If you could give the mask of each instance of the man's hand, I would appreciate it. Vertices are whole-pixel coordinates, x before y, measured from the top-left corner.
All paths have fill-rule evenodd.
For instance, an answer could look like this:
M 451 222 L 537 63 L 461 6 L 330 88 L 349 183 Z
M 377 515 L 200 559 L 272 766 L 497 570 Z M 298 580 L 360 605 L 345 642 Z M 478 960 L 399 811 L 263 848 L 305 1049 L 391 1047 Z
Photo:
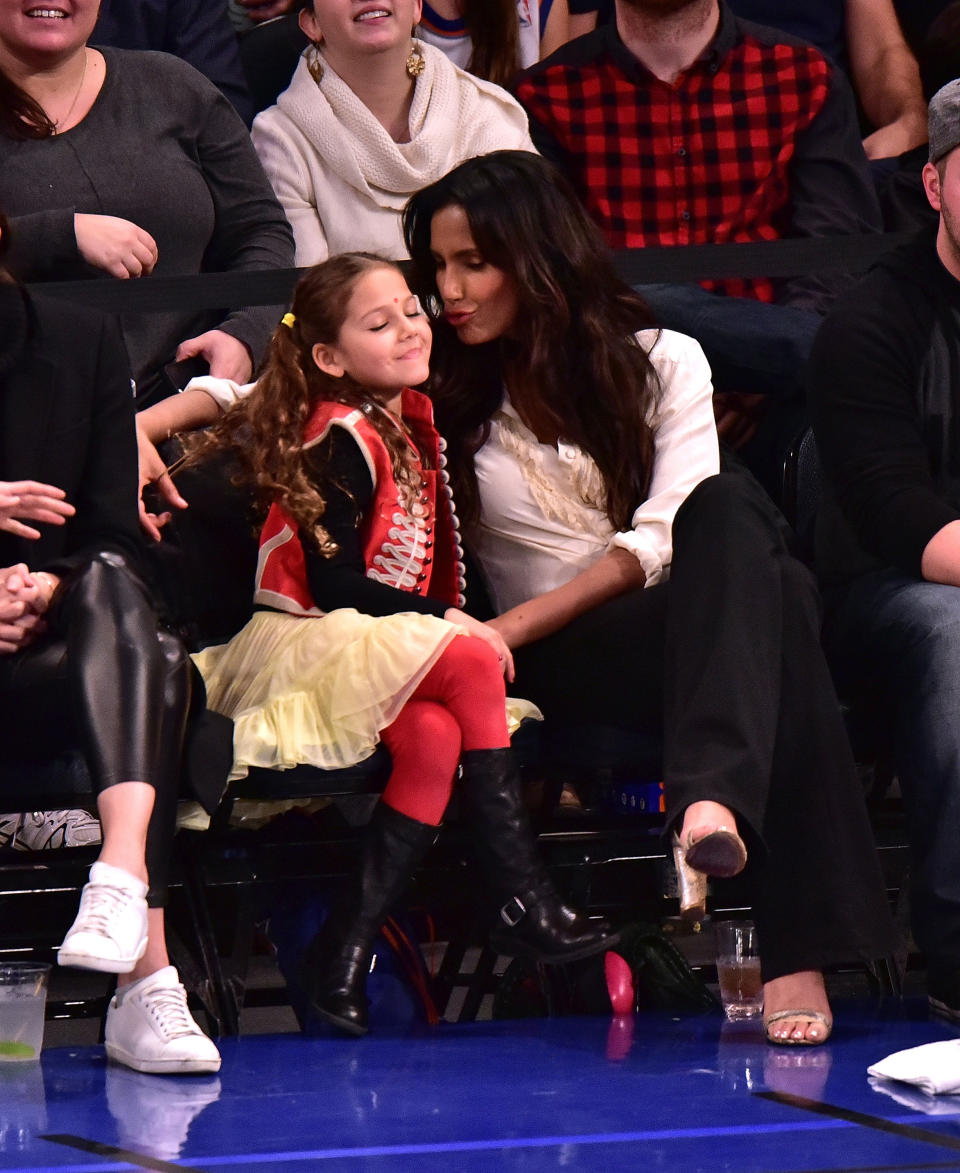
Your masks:
M 200 354 L 208 363 L 210 376 L 229 379 L 241 384 L 249 382 L 253 368 L 251 355 L 244 344 L 224 331 L 215 329 L 193 338 L 181 342 L 176 354 L 176 361 L 180 362 Z
M 918 127 L 916 118 L 905 116 L 876 130 L 863 140 L 863 145 L 866 156 L 869 160 L 893 158 L 905 153 L 923 142 L 926 136 L 926 126 Z
M 149 512 L 142 496 L 146 486 L 153 485 L 167 504 L 178 509 L 187 509 L 187 503 L 177 490 L 157 449 L 146 433 L 138 416 L 136 430 L 137 434 L 139 469 L 139 517 L 141 526 L 151 539 L 158 542 L 162 539 L 161 530 L 173 516 L 169 510 L 158 514 Z
M 713 397 L 714 412 L 719 439 L 733 449 L 738 450 L 744 447 L 756 434 L 768 405 L 768 396 L 749 393 L 733 392 L 716 392 Z
M 119 217 L 77 213 L 74 218 L 75 235 L 80 253 L 89 264 L 105 271 L 114 277 L 123 279 L 140 277 L 152 272 L 158 258 L 158 247 L 150 234 L 132 222 Z
M 0 529 L 20 537 L 35 540 L 41 536 L 38 530 L 22 523 L 27 520 L 62 526 L 76 511 L 67 501 L 65 492 L 58 487 L 34 481 L 0 482 Z

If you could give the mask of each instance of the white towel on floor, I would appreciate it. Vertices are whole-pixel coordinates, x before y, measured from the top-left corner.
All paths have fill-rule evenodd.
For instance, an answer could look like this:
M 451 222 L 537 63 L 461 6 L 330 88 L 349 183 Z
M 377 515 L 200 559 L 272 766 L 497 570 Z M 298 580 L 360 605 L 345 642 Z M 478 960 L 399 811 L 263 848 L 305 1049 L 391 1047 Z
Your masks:
M 931 1095 L 916 1087 L 889 1079 L 871 1077 L 868 1081 L 872 1090 L 889 1098 L 899 1105 L 925 1115 L 948 1117 L 952 1119 L 960 1118 L 960 1098 L 953 1096 L 938 1097 Z
M 932 1095 L 960 1095 L 960 1039 L 952 1039 L 928 1044 L 894 1053 L 867 1069 L 869 1075 L 895 1080 L 913 1085 Z

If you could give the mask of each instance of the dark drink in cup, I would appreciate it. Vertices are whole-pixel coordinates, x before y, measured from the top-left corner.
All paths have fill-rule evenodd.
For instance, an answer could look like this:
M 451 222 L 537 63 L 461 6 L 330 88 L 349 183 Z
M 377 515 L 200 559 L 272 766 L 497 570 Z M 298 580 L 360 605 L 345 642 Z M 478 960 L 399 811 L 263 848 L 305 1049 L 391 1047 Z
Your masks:
M 760 1016 L 763 1010 L 763 988 L 756 930 L 751 922 L 726 921 L 717 925 L 717 969 L 722 1003 L 728 1020 L 734 1021 Z
M 717 969 L 722 1001 L 727 1018 L 732 1021 L 755 1017 L 762 1013 L 763 1005 L 763 993 L 760 962 L 759 958 L 720 958 L 717 962 Z

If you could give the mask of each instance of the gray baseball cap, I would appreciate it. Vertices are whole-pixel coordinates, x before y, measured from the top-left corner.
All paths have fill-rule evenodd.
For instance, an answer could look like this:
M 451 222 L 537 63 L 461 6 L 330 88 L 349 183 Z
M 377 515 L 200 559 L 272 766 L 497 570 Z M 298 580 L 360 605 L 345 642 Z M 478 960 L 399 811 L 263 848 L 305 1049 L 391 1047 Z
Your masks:
M 929 161 L 935 163 L 960 145 L 960 78 L 948 83 L 935 93 L 929 103 L 928 112 Z

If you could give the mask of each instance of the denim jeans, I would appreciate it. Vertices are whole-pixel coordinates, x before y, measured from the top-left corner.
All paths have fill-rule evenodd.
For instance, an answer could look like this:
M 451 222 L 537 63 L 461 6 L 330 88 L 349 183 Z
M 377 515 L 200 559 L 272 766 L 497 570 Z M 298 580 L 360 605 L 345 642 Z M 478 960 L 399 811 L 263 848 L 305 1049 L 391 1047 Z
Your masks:
M 906 810 L 913 863 L 911 890 L 913 933 L 933 972 L 960 969 L 960 588 L 921 581 L 891 568 L 867 574 L 827 598 L 827 643 L 841 675 L 850 681 L 858 677 L 880 688 L 891 717 L 896 761 Z
M 701 344 L 711 366 L 716 389 L 764 394 L 781 399 L 803 395 L 803 374 L 812 343 L 822 319 L 818 314 L 804 309 L 765 303 L 749 298 L 727 297 L 712 293 L 695 284 L 645 284 L 635 289 L 648 303 L 659 325 L 693 336 Z

